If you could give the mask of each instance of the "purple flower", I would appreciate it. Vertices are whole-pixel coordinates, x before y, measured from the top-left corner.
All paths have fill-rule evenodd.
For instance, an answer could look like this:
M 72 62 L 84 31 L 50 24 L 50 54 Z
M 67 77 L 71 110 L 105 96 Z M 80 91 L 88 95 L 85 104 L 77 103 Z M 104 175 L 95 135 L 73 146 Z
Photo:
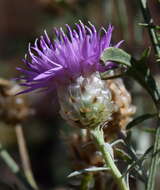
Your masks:
M 112 26 L 109 26 L 107 32 L 103 27 L 97 32 L 95 28 L 90 22 L 88 27 L 80 21 L 79 24 L 76 24 L 76 29 L 71 29 L 69 25 L 66 25 L 68 36 L 64 33 L 62 28 L 58 29 L 54 29 L 56 38 L 52 41 L 48 36 L 46 32 L 40 38 L 36 40 L 33 46 L 29 45 L 28 50 L 28 55 L 25 57 L 24 62 L 27 66 L 28 70 L 20 68 L 16 68 L 23 73 L 23 77 L 20 78 L 24 80 L 23 86 L 27 87 L 27 89 L 21 93 L 32 91 L 37 89 L 48 90 L 52 90 L 58 88 L 59 85 L 67 85 L 71 83 L 80 76 L 87 77 L 96 71 L 103 72 L 111 68 L 115 67 L 116 64 L 112 63 L 107 63 L 104 67 L 100 62 L 100 56 L 103 51 L 107 48 L 111 46 L 111 40 L 113 28 Z M 118 47 L 122 41 L 115 45 L 115 47 Z

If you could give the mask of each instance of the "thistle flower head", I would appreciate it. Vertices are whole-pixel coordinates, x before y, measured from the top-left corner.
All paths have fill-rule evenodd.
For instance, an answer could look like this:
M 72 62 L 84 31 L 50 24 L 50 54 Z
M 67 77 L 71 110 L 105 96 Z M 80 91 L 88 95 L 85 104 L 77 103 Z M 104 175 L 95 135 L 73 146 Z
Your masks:
M 90 22 L 88 27 L 80 21 L 79 24 L 76 24 L 76 29 L 71 29 L 70 26 L 66 25 L 68 35 L 65 34 L 62 28 L 58 29 L 54 29 L 56 37 L 55 40 L 51 41 L 46 32 L 39 40 L 36 40 L 34 46 L 29 45 L 28 54 L 24 60 L 29 70 L 18 68 L 25 75 L 21 78 L 25 81 L 22 85 L 27 86 L 27 89 L 21 93 L 32 91 L 38 89 L 51 91 L 51 90 L 55 89 L 58 95 L 60 106 L 60 112 L 62 116 L 69 124 L 83 128 L 94 127 L 98 125 L 105 125 L 111 118 L 112 112 L 115 112 L 115 106 L 112 101 L 111 92 L 105 87 L 105 82 L 101 80 L 99 73 L 107 70 L 116 67 L 116 63 L 108 62 L 103 66 L 100 62 L 100 57 L 102 52 L 107 48 L 111 46 L 111 40 L 113 27 L 109 26 L 107 31 L 102 27 L 98 32 L 96 29 Z M 122 41 L 114 46 L 118 47 Z
M 107 31 L 102 27 L 98 32 L 96 29 L 90 22 L 88 27 L 80 21 L 79 24 L 76 24 L 76 29 L 71 29 L 69 25 L 66 25 L 68 35 L 64 33 L 62 28 L 58 29 L 54 29 L 55 35 L 55 39 L 52 41 L 48 36 L 46 32 L 43 36 L 36 40 L 33 46 L 29 45 L 28 52 L 24 60 L 28 68 L 26 71 L 26 69 L 18 68 L 25 76 L 21 77 L 25 81 L 22 85 L 26 86 L 28 88 L 24 92 L 32 91 L 37 89 L 50 90 L 57 89 L 61 85 L 67 85 L 71 83 L 80 76 L 87 77 L 93 73 L 97 71 L 102 72 L 108 69 L 116 66 L 116 64 L 108 62 L 104 67 L 100 63 L 100 56 L 103 50 L 111 46 L 111 39 L 113 28 L 112 26 L 109 26 Z M 122 43 L 120 42 L 115 46 L 117 47 Z

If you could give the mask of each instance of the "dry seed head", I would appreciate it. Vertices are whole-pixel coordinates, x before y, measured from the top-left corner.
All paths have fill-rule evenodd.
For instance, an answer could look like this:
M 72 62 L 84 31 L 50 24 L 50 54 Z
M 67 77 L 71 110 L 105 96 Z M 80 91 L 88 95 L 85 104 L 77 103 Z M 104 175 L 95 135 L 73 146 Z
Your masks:
M 118 132 L 122 130 L 125 132 L 125 128 L 128 123 L 132 120 L 132 116 L 134 115 L 136 111 L 136 107 L 133 105 L 132 104 L 132 100 L 131 95 L 127 90 L 122 80 L 121 78 L 117 79 L 107 80 L 106 83 L 107 88 L 109 88 L 111 92 L 112 96 L 112 100 L 116 106 L 117 108 L 117 109 L 112 115 L 112 119 L 107 125 L 104 129 L 106 140 L 108 141 L 116 136 Z
M 21 95 L 17 96 L 14 94 L 17 94 L 21 89 L 22 91 L 21 87 L 12 81 L 4 80 L 5 79 L 0 79 L 0 117 L 1 121 L 2 121 L 9 124 L 14 125 L 23 121 L 29 114 L 30 109 L 29 109 L 26 98 L 26 95 Z

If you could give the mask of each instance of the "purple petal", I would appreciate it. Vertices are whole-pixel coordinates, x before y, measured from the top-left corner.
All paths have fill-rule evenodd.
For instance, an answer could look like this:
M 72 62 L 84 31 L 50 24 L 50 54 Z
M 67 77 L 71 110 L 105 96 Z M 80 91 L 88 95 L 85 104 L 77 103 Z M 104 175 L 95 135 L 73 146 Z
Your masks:
M 89 22 L 88 26 L 84 25 L 80 20 L 76 25 L 76 29 L 71 29 L 69 25 L 65 24 L 68 32 L 68 37 L 65 33 L 62 28 L 58 29 L 54 27 L 54 31 L 56 39 L 52 41 L 45 30 L 44 35 L 39 38 L 41 39 L 36 39 L 34 44 L 32 47 L 29 43 L 28 49 L 28 53 L 23 61 L 26 65 L 28 69 L 16 68 L 25 75 L 19 78 L 24 80 L 23 86 L 28 88 L 21 93 L 29 92 L 37 89 L 41 89 L 45 90 L 58 88 L 59 85 L 67 85 L 74 80 L 82 75 L 84 76 L 88 76 L 94 72 L 98 71 L 101 72 L 116 67 L 115 63 L 106 62 L 106 66 L 102 66 L 99 62 L 101 54 L 105 48 L 111 47 L 111 40 L 113 28 L 110 24 L 107 31 L 102 27 L 98 33 L 94 25 Z M 121 41 L 114 46 L 119 47 L 123 41 Z
M 33 79 L 34 81 L 39 80 L 45 79 L 49 77 L 54 77 L 54 76 L 56 72 L 61 70 L 63 68 L 61 67 L 57 68 L 51 69 L 47 71 L 45 71 L 45 72 L 40 74 L 34 78 Z

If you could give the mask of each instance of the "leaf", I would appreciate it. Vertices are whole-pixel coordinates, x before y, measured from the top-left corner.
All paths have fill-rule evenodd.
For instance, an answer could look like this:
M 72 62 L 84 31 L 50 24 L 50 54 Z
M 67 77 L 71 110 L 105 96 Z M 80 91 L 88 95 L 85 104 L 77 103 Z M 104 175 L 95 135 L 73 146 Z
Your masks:
M 148 114 L 144 114 L 142 115 L 137 117 L 127 125 L 126 129 L 128 130 L 140 123 L 141 123 L 146 120 L 149 119 L 153 118 L 153 117 L 157 116 L 157 114 L 153 114 L 147 113 Z
M 151 154 L 153 150 L 153 146 L 150 146 L 144 153 L 140 158 L 138 158 L 134 150 L 131 146 L 131 145 L 125 137 L 124 140 L 126 144 L 125 146 L 127 150 L 129 155 L 132 159 L 132 161 L 128 160 L 128 166 L 129 166 L 123 174 L 123 178 L 124 177 L 130 172 L 132 172 L 129 174 L 132 174 L 137 180 L 137 176 L 142 182 L 146 183 L 147 181 L 147 175 L 146 171 L 143 167 L 143 162 L 150 157 L 149 154 L 151 155 L 153 154 Z
M 126 160 L 130 161 L 132 159 L 129 154 L 122 149 L 118 148 L 115 148 L 115 153 L 124 160 Z
M 143 156 L 135 161 L 133 161 L 129 167 L 130 168 L 126 168 L 128 169 L 124 172 L 123 177 L 127 175 L 127 173 L 131 172 L 132 170 L 136 170 L 138 173 L 138 171 L 142 171 L 143 167 L 144 166 L 141 166 L 143 161 L 147 158 L 145 156 L 147 155 L 143 155 Z
M 95 172 L 102 171 L 111 170 L 109 168 L 105 167 L 89 167 L 91 168 L 82 169 L 84 170 L 75 171 L 68 175 L 68 178 L 72 177 L 86 173 L 91 172 Z
M 106 80 L 115 79 L 123 76 L 123 74 L 113 75 L 114 76 L 109 76 L 107 72 L 103 72 L 105 73 L 100 73 L 101 80 Z
M 156 129 L 147 127 L 147 128 L 144 127 L 139 129 L 145 132 L 150 133 L 156 134 L 154 133 L 156 133 Z
M 137 156 L 130 148 L 131 153 L 130 151 L 131 154 L 128 154 L 132 157 L 132 161 L 131 162 L 128 160 L 129 161 L 128 166 L 129 166 L 124 173 L 123 176 L 124 177 L 130 172 L 132 172 L 132 175 L 135 175 L 136 179 L 138 177 L 139 179 L 145 183 L 146 183 L 147 177 L 146 172 L 143 167 L 143 162 L 148 158 L 147 155 L 153 150 L 153 146 L 152 146 L 148 148 L 143 155 L 139 158 Z
M 140 60 L 142 62 L 145 64 L 146 64 L 146 61 L 149 56 L 151 52 L 151 48 L 150 47 L 146 49 L 145 49 L 142 54 Z
M 127 71 L 125 73 L 132 77 L 143 87 L 144 87 L 151 96 L 157 107 L 158 107 L 156 103 L 160 98 L 160 93 L 158 90 L 158 88 L 149 68 L 147 63 L 147 59 L 150 53 L 150 48 L 146 49 L 142 54 L 141 58 L 138 60 L 134 59 L 130 54 L 119 48 L 111 47 L 109 48 L 107 48 L 102 52 L 100 60 L 101 60 L 102 64 L 107 64 L 107 62 L 112 61 L 120 64 L 124 66 L 126 66 Z M 107 76 L 101 76 L 103 80 L 107 78 Z
M 108 61 L 112 61 L 123 64 L 129 67 L 131 67 L 131 56 L 123 50 L 119 48 L 111 47 L 110 48 L 106 48 L 102 54 L 100 59 L 104 64 Z
M 131 66 L 132 65 L 128 70 L 127 72 L 128 76 L 132 76 L 142 87 L 146 89 L 151 96 L 155 103 L 158 99 L 159 101 L 160 95 L 158 91 L 158 88 L 154 79 L 152 75 L 149 67 L 147 63 L 147 59 L 150 53 L 150 48 L 147 48 L 142 54 L 141 58 L 139 60 L 135 60 L 132 56 L 131 62 Z
M 153 146 L 150 146 L 145 152 L 143 155 L 143 158 L 146 158 L 144 157 L 151 153 L 152 150 L 153 152 Z

